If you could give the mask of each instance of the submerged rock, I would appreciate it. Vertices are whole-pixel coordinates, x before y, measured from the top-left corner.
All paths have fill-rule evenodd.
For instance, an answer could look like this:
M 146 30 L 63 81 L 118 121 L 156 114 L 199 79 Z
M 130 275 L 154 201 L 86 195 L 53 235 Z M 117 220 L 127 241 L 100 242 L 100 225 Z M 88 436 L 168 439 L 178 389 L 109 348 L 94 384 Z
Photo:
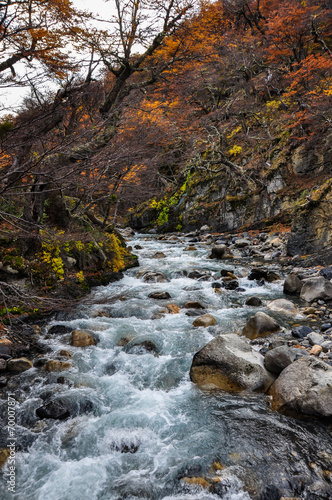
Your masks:
M 227 246 L 222 244 L 214 247 L 211 249 L 211 253 L 209 257 L 211 259 L 220 259 L 218 260 L 224 259 L 228 259 L 233 257 L 233 255 L 232 253 Z
M 140 276 L 144 282 L 150 283 L 157 282 L 167 282 L 167 279 L 163 272 L 159 272 L 148 271 L 143 273 Z
M 220 335 L 210 342 L 195 354 L 190 371 L 190 377 L 192 381 L 202 387 L 216 387 L 231 392 L 240 392 L 245 390 L 249 390 L 257 392 L 266 392 L 274 380 L 273 375 L 268 372 L 264 366 L 264 359 L 262 355 L 252 349 L 250 345 L 242 338 L 235 334 Z
M 180 312 L 180 308 L 177 304 L 171 303 L 166 306 L 167 309 L 170 314 L 178 314 Z
M 57 372 L 67 370 L 71 368 L 72 367 L 71 363 L 62 361 L 54 360 L 50 360 L 46 362 L 43 367 L 45 371 L 52 372 Z
M 205 309 L 205 306 L 201 304 L 201 303 L 197 301 L 192 301 L 186 301 L 183 307 L 187 309 Z
M 151 298 L 158 300 L 167 299 L 171 298 L 170 294 L 168 292 L 164 291 L 157 291 L 149 294 L 148 297 Z
M 259 311 L 254 316 L 250 317 L 242 331 L 243 335 L 252 340 L 256 339 L 256 338 L 265 336 L 276 332 L 280 330 L 279 324 L 272 318 L 266 314 Z
M 56 400 L 48 403 L 36 409 L 36 415 L 41 419 L 52 419 L 63 420 L 69 417 L 70 413 L 65 403 L 61 400 Z
M 262 306 L 262 300 L 260 298 L 256 297 L 251 297 L 247 299 L 245 303 L 246 305 L 256 307 Z
M 206 327 L 213 326 L 216 324 L 216 320 L 213 315 L 209 314 L 205 314 L 201 316 L 199 316 L 195 321 L 194 319 L 193 326 L 196 327 Z
M 272 397 L 272 407 L 279 412 L 294 415 L 304 415 L 320 417 L 332 417 L 332 367 L 329 365 L 311 356 L 306 356 L 294 362 L 286 368 L 285 368 L 271 388 L 269 393 Z

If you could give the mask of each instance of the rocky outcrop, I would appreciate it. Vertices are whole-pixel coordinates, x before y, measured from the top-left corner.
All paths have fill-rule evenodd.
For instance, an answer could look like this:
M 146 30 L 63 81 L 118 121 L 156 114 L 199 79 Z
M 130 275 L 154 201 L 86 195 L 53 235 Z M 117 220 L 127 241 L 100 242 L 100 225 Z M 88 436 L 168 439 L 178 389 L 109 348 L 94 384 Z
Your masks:
M 263 312 L 259 311 L 254 316 L 250 317 L 242 331 L 242 334 L 251 340 L 271 334 L 276 332 L 280 330 L 279 324 L 272 318 Z
M 272 397 L 272 408 L 280 412 L 292 415 L 304 415 L 320 417 L 332 417 L 332 367 L 329 365 L 311 356 L 307 356 L 294 362 L 284 369 L 276 381 L 272 386 L 269 393 Z
M 215 387 L 230 392 L 239 392 L 247 390 L 258 392 L 263 392 L 267 391 L 273 381 L 273 376 L 264 368 L 264 359 L 262 355 L 252 349 L 246 341 L 235 334 L 220 335 L 210 342 L 197 353 L 195 354 L 190 371 L 190 377 L 192 381 L 201 387 Z

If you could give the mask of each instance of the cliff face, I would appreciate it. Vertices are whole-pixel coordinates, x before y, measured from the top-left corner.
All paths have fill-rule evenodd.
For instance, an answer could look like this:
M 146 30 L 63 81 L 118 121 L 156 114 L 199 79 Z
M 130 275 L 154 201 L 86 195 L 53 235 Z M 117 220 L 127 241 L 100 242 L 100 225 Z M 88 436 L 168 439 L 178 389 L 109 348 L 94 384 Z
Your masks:
M 129 225 L 138 230 L 147 230 L 153 228 L 158 232 L 173 231 L 181 229 L 185 232 L 195 230 L 206 224 L 215 232 L 230 232 L 253 228 L 266 228 L 270 225 L 281 223 L 291 227 L 292 232 L 288 247 L 289 256 L 310 254 L 332 246 L 332 135 L 312 148 L 302 146 L 292 149 L 279 151 L 269 167 L 253 173 L 247 170 L 237 174 L 223 170 L 215 173 L 207 172 L 193 172 L 188 178 L 185 191 L 178 198 L 178 202 L 165 209 L 170 198 L 163 198 L 163 210 L 167 210 L 167 218 L 160 223 L 158 208 L 151 203 L 147 202 L 132 213 Z

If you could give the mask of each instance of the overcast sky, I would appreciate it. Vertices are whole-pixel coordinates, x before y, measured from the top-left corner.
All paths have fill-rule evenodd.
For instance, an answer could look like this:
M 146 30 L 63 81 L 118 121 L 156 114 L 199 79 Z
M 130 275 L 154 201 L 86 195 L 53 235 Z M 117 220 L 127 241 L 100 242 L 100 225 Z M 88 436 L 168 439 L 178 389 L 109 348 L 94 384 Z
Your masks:
M 30 89 L 19 87 L 12 87 L 8 88 L 0 88 L 0 116 L 10 113 L 15 113 L 19 108 L 24 97 L 30 95 Z M 114 11 L 114 0 L 107 1 L 101 0 L 73 0 L 73 4 L 82 10 L 87 10 L 105 19 L 109 19 Z M 19 75 L 22 71 L 24 75 L 24 65 L 17 64 L 15 69 Z

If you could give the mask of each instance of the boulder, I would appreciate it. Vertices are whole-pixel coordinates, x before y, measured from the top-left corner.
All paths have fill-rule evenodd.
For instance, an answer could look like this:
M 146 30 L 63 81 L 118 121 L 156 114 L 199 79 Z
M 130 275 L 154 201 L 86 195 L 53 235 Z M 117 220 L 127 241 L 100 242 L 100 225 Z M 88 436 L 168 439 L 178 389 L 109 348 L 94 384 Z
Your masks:
M 228 281 L 223 281 L 223 287 L 227 290 L 236 290 L 239 286 L 239 282 L 236 280 L 232 280 Z
M 267 308 L 272 311 L 282 313 L 282 314 L 293 315 L 299 314 L 299 311 L 296 305 L 295 306 L 292 302 L 285 299 L 277 299 L 267 303 Z
M 248 280 L 259 280 L 263 279 L 266 280 L 267 276 L 267 270 L 263 268 L 253 268 L 249 274 L 248 276 Z
M 249 306 L 258 307 L 262 305 L 262 300 L 260 298 L 256 297 L 251 297 L 246 300 L 245 304 Z
M 57 372 L 69 369 L 73 366 L 70 363 L 62 361 L 54 360 L 50 360 L 46 362 L 43 367 L 44 370 L 50 372 Z
M 143 281 L 148 283 L 153 282 L 167 282 L 167 279 L 163 272 L 159 272 L 148 271 L 141 274 L 141 277 Z
M 72 333 L 72 340 L 71 344 L 75 347 L 85 347 L 93 345 L 96 343 L 94 339 L 91 335 L 86 332 L 79 330 L 74 330 Z
M 285 345 L 284 346 L 280 346 L 273 349 L 267 352 L 264 359 L 264 364 L 267 370 L 274 373 L 279 374 L 290 364 L 296 360 L 299 349 L 289 347 Z
M 306 338 L 308 339 L 310 344 L 313 345 L 322 345 L 325 339 L 324 338 L 322 335 L 316 332 L 310 332 L 307 336 Z
M 205 309 L 205 306 L 200 303 L 201 302 L 195 301 L 186 301 L 183 307 L 187 309 Z
M 36 409 L 36 415 L 41 419 L 54 419 L 63 420 L 69 417 L 70 413 L 66 405 L 63 401 L 59 400 L 54 400 Z
M 9 371 L 16 372 L 23 372 L 33 367 L 33 363 L 31 361 L 24 357 L 20 358 L 18 358 L 10 359 L 7 364 L 7 368 Z
M 320 277 L 315 277 L 306 279 L 301 290 L 300 298 L 308 302 L 312 302 L 319 299 L 332 299 L 332 283 L 324 278 L 323 276 L 318 276 Z
M 158 292 L 153 292 L 148 295 L 149 298 L 152 298 L 158 300 L 167 299 L 171 298 L 170 294 L 168 292 L 162 291 L 156 291 Z
M 205 314 L 201 316 L 199 316 L 195 321 L 194 319 L 193 326 L 196 327 L 207 327 L 212 326 L 216 324 L 216 319 L 210 314 Z
M 269 393 L 272 397 L 272 405 L 273 409 L 285 414 L 294 415 L 304 415 L 320 417 L 332 417 L 332 367 L 313 356 L 305 356 L 289 365 L 280 375 L 270 389 Z
M 13 343 L 7 338 L 1 338 L 0 341 L 0 357 L 2 357 L 2 355 L 7 356 L 11 356 L 13 351 L 14 347 Z
M 254 316 L 250 317 L 242 331 L 243 335 L 252 340 L 261 337 L 274 333 L 280 330 L 279 324 L 272 318 L 266 314 L 259 311 Z
M 211 253 L 209 257 L 211 259 L 220 259 L 218 260 L 224 259 L 228 259 L 233 257 L 232 253 L 231 252 L 226 245 L 222 244 L 214 247 L 211 249 Z
M 266 281 L 270 283 L 280 280 L 281 278 L 276 272 L 272 271 L 268 271 L 266 277 Z
M 303 284 L 303 281 L 295 274 L 290 273 L 286 278 L 284 284 L 283 290 L 284 294 L 289 295 L 300 295 Z
M 156 252 L 153 256 L 153 258 L 157 259 L 166 258 L 166 255 L 162 252 Z
M 234 245 L 238 248 L 242 248 L 250 246 L 251 242 L 247 239 L 243 238 L 240 238 L 235 240 Z
M 190 371 L 190 377 L 192 381 L 202 387 L 216 387 L 231 392 L 240 392 L 246 390 L 258 392 L 266 392 L 273 382 L 274 378 L 264 367 L 264 359 L 261 354 L 253 350 L 247 342 L 242 338 L 235 334 L 227 334 L 215 338 L 195 354 Z

